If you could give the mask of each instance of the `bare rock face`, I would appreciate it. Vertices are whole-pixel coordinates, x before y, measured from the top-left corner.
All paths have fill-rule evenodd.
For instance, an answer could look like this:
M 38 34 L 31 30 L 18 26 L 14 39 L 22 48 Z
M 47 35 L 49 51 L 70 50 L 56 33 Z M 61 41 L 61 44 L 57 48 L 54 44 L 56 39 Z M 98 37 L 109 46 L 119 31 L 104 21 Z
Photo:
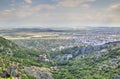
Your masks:
M 26 73 L 27 73 L 32 76 L 36 77 L 36 79 L 53 79 L 52 75 L 53 74 L 49 72 L 51 71 L 47 68 L 43 68 L 37 67 L 31 66 L 33 67 L 23 67 L 25 68 L 21 70 Z

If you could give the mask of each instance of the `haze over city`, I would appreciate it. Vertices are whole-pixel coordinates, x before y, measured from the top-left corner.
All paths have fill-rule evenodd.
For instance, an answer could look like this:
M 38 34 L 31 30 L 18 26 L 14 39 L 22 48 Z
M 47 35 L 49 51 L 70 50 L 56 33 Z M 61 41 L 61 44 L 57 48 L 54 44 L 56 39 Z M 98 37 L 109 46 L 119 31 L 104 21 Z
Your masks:
M 16 27 L 18 28 L 23 27 L 51 27 L 79 27 L 79 28 L 87 26 L 98 27 L 102 26 L 115 27 L 119 27 L 120 25 L 120 15 L 119 17 L 120 11 L 120 0 L 0 0 L 0 27 L 5 27 L 9 28 Z

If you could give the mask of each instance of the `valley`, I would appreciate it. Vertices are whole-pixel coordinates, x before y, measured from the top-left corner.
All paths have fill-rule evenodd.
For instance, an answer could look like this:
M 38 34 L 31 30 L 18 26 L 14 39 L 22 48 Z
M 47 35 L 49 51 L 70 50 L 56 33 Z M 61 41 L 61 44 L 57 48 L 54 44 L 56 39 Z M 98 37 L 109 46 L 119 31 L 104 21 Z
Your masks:
M 0 31 L 0 37 L 1 35 L 0 42 L 0 55 L 2 64 L 1 65 L 1 69 L 2 69 L 5 64 L 7 71 L 10 67 L 14 67 L 11 64 L 17 63 L 18 65 L 17 66 L 20 73 L 25 73 L 23 74 L 19 74 L 19 77 L 23 79 L 39 79 L 43 78 L 48 79 L 116 79 L 120 77 L 120 31 L 119 33 L 120 28 L 106 28 L 102 27 L 104 28 L 89 28 L 89 30 L 64 30 L 38 29 L 29 29 L 23 28 L 21 31 L 21 28 L 15 29 L 5 29 Z M 2 78 L 3 76 L 4 75 L 5 75 L 2 70 L 1 71 Z M 8 73 L 12 76 L 10 77 L 17 77 L 14 75 L 10 74 L 10 72 Z
M 120 79 L 120 0 L 0 0 L 0 79 Z

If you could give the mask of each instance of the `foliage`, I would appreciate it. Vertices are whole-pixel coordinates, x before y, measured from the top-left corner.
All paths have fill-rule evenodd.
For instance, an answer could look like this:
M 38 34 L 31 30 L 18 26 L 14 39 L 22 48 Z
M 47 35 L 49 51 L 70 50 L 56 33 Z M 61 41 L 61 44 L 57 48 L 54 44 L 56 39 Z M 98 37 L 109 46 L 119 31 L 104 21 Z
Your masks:
M 110 49 L 109 47 L 109 52 L 108 54 L 104 54 L 98 58 L 95 57 L 94 54 L 86 54 L 88 55 L 84 58 L 78 58 L 80 59 L 75 58 L 72 60 L 70 60 L 66 63 L 68 64 L 63 65 L 59 65 L 58 63 L 59 69 L 59 70 L 51 72 L 54 74 L 54 78 L 57 79 L 111 79 L 115 78 L 115 77 L 120 75 L 120 48 Z M 115 61 L 112 61 L 113 60 Z

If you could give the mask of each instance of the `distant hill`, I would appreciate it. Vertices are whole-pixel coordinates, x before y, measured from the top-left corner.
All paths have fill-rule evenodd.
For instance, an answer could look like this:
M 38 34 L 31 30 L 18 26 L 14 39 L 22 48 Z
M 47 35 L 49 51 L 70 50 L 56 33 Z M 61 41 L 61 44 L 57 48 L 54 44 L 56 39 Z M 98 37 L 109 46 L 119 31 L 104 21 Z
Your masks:
M 4 29 L 0 31 L 0 33 L 12 33 L 25 32 L 31 32 L 35 33 L 40 32 L 63 32 L 63 30 L 56 30 L 45 28 L 46 29 L 40 28 L 14 28 L 12 29 Z

